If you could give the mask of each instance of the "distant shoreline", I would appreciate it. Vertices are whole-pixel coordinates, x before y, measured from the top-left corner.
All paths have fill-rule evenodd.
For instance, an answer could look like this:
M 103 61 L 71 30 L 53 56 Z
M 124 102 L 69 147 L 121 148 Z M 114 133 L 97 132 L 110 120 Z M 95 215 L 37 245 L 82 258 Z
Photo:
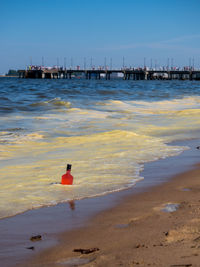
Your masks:
M 0 78 L 3 78 L 1 77 L 6 78 L 18 78 L 18 76 L 4 75 L 0 75 Z

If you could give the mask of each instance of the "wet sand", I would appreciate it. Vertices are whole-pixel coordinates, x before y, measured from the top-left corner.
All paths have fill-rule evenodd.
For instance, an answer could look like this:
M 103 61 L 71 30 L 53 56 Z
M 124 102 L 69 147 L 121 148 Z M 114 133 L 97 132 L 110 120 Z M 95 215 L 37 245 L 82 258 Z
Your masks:
M 199 266 L 200 262 L 200 163 L 196 169 L 177 176 L 171 181 L 156 187 L 147 192 L 132 196 L 130 196 L 117 206 L 99 214 L 85 227 L 68 232 L 66 232 L 59 236 L 59 245 L 45 251 L 26 262 L 24 266 L 78 266 L 83 264 L 86 266 L 183 266 Z M 74 249 L 81 249 L 85 249 L 98 248 L 99 250 L 86 255 L 79 252 L 73 252 Z M 167 204 L 177 204 L 174 206 L 167 206 Z
M 196 165 L 194 169 L 185 172 L 177 175 L 169 180 L 169 176 L 175 172 L 179 172 L 191 167 L 191 163 L 199 161 L 199 151 L 195 149 L 195 144 L 199 143 L 194 140 L 191 150 L 184 152 L 181 156 L 155 162 L 146 167 L 143 173 L 144 177 L 148 176 L 146 172 L 155 179 L 147 179 L 137 184 L 135 188 L 129 190 L 90 200 L 75 202 L 75 210 L 73 210 L 73 202 L 69 205 L 71 220 L 63 221 L 64 216 L 60 214 L 56 214 L 56 210 L 63 211 L 63 206 L 36 210 L 37 216 L 41 216 L 37 223 L 33 219 L 33 215 L 34 211 L 24 214 L 23 220 L 19 219 L 18 224 L 23 221 L 27 227 L 28 216 L 35 226 L 38 223 L 39 232 L 35 230 L 35 234 L 42 233 L 42 241 L 25 243 L 20 247 L 29 254 L 24 254 L 24 262 L 22 265 L 22 257 L 17 265 L 15 260 L 10 261 L 8 266 L 83 266 L 199 266 L 200 258 L 200 165 Z M 75 249 L 94 249 L 98 249 L 88 254 L 84 254 L 72 251 Z M 45 240 L 47 244 L 54 245 L 50 248 L 42 250 Z M 36 249 L 28 250 L 24 248 L 31 245 Z M 48 228 L 51 234 L 46 234 L 48 238 L 44 237 Z M 94 205 L 99 204 L 94 213 Z M 55 242 L 55 236 L 57 244 L 50 243 L 51 240 Z M 50 225 L 54 224 L 54 232 Z M 43 229 L 46 223 L 46 232 Z M 82 218 L 79 214 L 85 214 Z M 71 228 L 74 221 L 74 229 Z M 24 234 L 28 237 L 28 231 Z M 63 234 L 56 234 L 61 231 Z M 68 232 L 63 230 L 68 228 Z M 92 213 L 88 212 L 93 209 Z M 45 223 L 42 218 L 46 219 Z M 21 214 L 18 218 L 22 218 Z M 16 225 L 16 217 L 14 221 Z

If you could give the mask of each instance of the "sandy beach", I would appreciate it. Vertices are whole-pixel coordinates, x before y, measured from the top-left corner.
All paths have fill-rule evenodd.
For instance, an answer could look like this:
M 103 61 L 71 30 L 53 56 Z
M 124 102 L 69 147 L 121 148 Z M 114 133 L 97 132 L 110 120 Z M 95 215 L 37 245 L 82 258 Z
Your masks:
M 62 0 L 52 1 L 0 0 L 1 13 L 0 76 L 0 267 L 130 267 L 134 266 L 179 267 L 200 266 L 200 34 L 198 26 L 200 22 L 200 0 L 186 1 L 136 1 L 126 0 L 122 1 L 106 0 L 96 1 L 86 0 L 66 1 Z
M 33 256 L 24 262 L 15 266 L 57 266 L 146 266 L 200 266 L 200 211 L 199 207 L 200 201 L 200 164 L 196 164 L 193 169 L 177 175 L 171 179 L 159 185 L 148 188 L 137 194 L 129 194 L 117 205 L 99 213 L 85 225 L 76 229 L 59 234 L 58 239 L 58 243 L 54 246 L 39 253 L 33 252 Z

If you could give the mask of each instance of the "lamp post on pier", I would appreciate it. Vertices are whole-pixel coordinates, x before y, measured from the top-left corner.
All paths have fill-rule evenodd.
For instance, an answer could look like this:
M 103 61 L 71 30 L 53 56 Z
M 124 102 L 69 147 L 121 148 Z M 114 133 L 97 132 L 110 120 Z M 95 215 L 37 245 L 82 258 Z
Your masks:
M 123 70 L 125 67 L 125 59 L 123 55 Z
M 144 65 L 143 67 L 145 70 L 146 66 L 146 57 L 144 57 Z
M 91 56 L 90 67 L 92 71 L 93 65 L 93 58 Z
M 110 70 L 112 70 L 112 56 L 110 59 Z
M 106 71 L 107 65 L 107 60 L 105 56 L 104 61 L 104 68 Z
M 84 56 L 84 70 L 86 70 L 86 58 Z
M 64 70 L 66 70 L 66 57 L 64 57 Z
M 71 69 L 73 69 L 73 57 L 71 57 Z
M 44 57 L 42 55 L 42 67 L 44 67 Z

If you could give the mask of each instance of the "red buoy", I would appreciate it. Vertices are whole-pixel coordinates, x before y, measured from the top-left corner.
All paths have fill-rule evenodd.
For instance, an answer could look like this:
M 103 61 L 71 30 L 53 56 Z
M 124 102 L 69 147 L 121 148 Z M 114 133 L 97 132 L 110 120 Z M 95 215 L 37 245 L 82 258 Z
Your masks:
M 66 172 L 63 176 L 62 174 L 61 183 L 63 185 L 72 185 L 73 183 L 73 176 L 71 174 L 71 166 L 72 166 L 71 164 L 67 164 L 67 167 Z

